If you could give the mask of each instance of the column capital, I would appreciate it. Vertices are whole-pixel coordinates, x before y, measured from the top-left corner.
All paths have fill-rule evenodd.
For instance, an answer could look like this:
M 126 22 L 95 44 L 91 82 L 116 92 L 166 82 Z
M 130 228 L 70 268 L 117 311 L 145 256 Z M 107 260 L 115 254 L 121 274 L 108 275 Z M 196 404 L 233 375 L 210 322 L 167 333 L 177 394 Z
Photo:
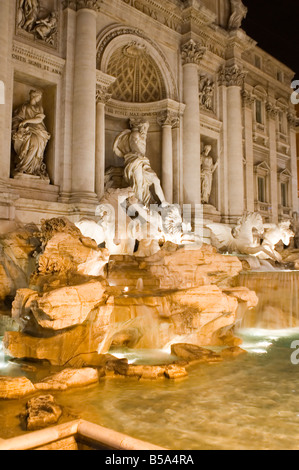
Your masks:
M 243 89 L 241 93 L 243 103 L 243 107 L 252 108 L 252 106 L 255 100 L 252 94 L 252 93 L 247 90 Z
M 299 122 L 299 121 L 295 114 L 291 112 L 290 111 L 287 115 L 287 119 L 290 126 L 290 128 L 295 129 L 297 126 Z
M 269 118 L 275 119 L 278 113 L 278 109 L 273 103 L 267 102 L 266 105 L 266 111 Z
M 112 93 L 109 92 L 109 86 L 99 85 L 97 85 L 96 94 L 96 102 L 99 103 L 107 104 L 107 103 L 112 97 Z
M 157 117 L 157 121 L 158 123 L 161 127 L 168 126 L 172 128 L 178 127 L 180 120 L 180 116 L 176 113 L 172 111 L 166 110 L 168 111 L 163 111 L 158 114 Z
M 242 67 L 236 64 L 230 66 L 224 65 L 219 69 L 218 78 L 219 84 L 222 85 L 229 87 L 233 86 L 237 86 L 242 87 L 244 84 L 246 73 Z
M 77 11 L 81 9 L 90 9 L 95 11 L 99 11 L 102 0 L 62 0 L 62 5 L 64 9 L 69 8 L 74 10 Z
M 181 53 L 182 61 L 183 65 L 190 64 L 194 64 L 199 65 L 206 51 L 206 48 L 200 44 L 191 39 L 188 42 L 183 45 L 181 49 Z

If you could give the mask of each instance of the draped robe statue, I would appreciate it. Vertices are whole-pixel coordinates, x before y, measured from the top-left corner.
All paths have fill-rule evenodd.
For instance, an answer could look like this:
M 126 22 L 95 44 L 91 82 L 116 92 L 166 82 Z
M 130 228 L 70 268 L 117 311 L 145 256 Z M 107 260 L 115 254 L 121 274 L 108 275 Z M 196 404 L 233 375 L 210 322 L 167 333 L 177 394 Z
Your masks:
M 201 156 L 201 192 L 202 204 L 209 204 L 210 197 L 212 188 L 213 175 L 218 165 L 218 160 L 214 165 L 213 159 L 210 155 L 211 147 L 210 145 L 206 145 L 203 152 Z
M 48 178 L 45 164 L 43 160 L 45 148 L 51 136 L 47 131 L 44 122 L 45 117 L 43 109 L 41 105 L 42 91 L 30 90 L 30 100 L 24 104 L 15 111 L 12 123 L 12 138 L 14 149 L 18 157 L 18 160 L 15 171 L 18 174 L 24 174 L 38 176 L 42 178 Z
M 136 196 L 145 206 L 149 206 L 153 197 L 156 196 L 161 204 L 166 203 L 164 194 L 158 177 L 151 167 L 149 159 L 146 156 L 146 144 L 147 134 L 149 126 L 149 122 L 136 122 L 131 120 L 131 130 L 125 130 L 115 140 L 113 148 L 114 153 L 119 157 L 124 159 L 125 163 L 124 177 L 126 181 L 133 189 Z M 153 186 L 155 194 L 152 193 Z

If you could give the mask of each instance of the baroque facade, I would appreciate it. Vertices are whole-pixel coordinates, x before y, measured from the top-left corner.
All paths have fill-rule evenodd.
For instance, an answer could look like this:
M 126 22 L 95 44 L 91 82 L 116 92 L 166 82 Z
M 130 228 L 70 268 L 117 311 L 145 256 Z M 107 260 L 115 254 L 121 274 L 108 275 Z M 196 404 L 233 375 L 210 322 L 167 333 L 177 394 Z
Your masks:
M 245 211 L 259 211 L 267 222 L 276 222 L 290 217 L 298 211 L 296 135 L 295 109 L 290 100 L 293 71 L 262 50 L 240 27 L 247 10 L 239 0 L 0 0 L 0 83 L 4 84 L 5 104 L 0 105 L 0 220 L 4 226 L 12 221 L 37 222 L 46 217 L 67 216 L 75 221 L 84 216 L 93 216 L 109 180 L 122 182 L 123 162 L 113 151 L 113 144 L 117 136 L 128 128 L 130 120 L 148 121 L 147 156 L 153 169 L 161 181 L 166 200 L 171 203 L 186 204 L 204 204 L 204 218 L 233 224 Z

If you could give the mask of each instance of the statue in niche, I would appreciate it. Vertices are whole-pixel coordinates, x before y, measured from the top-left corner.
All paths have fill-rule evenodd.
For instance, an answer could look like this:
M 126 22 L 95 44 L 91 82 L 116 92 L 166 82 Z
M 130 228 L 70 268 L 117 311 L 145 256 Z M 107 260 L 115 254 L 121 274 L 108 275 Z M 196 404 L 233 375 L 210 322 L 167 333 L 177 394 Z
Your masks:
M 47 131 L 44 122 L 45 117 L 43 108 L 41 104 L 42 96 L 42 92 L 38 90 L 31 90 L 29 94 L 30 100 L 15 110 L 12 122 L 12 138 L 14 149 L 18 158 L 18 162 L 14 173 L 38 176 L 44 179 L 48 178 L 46 167 L 43 159 L 46 146 L 51 136 Z
M 32 32 L 36 23 L 38 16 L 40 5 L 39 0 L 20 0 L 18 10 L 18 26 L 28 32 Z
M 232 12 L 230 18 L 229 17 L 228 29 L 231 30 L 235 30 L 240 28 L 243 20 L 246 16 L 248 11 L 247 7 L 243 4 L 241 0 L 231 0 L 231 8 Z
M 214 93 L 215 85 L 209 78 L 202 80 L 200 95 L 200 102 L 203 107 L 210 111 L 214 110 L 213 109 L 213 97 Z
M 115 140 L 113 150 L 118 157 L 123 158 L 125 162 L 124 177 L 126 181 L 133 189 L 135 194 L 139 201 L 146 206 L 149 206 L 151 202 L 155 200 L 163 205 L 166 204 L 165 197 L 158 177 L 151 167 L 149 159 L 146 156 L 146 144 L 149 122 L 142 122 L 135 120 L 130 121 L 131 130 L 124 130 Z M 153 187 L 154 192 L 151 191 Z
M 36 25 L 34 29 L 34 32 L 37 39 L 40 39 L 44 41 L 49 44 L 53 45 L 56 32 L 57 32 L 57 14 L 56 12 L 52 12 L 48 17 L 36 21 Z
M 212 188 L 213 175 L 218 166 L 218 159 L 215 164 L 211 155 L 210 154 L 212 148 L 210 145 L 206 145 L 202 154 L 201 155 L 201 194 L 202 204 L 209 204 L 210 197 Z

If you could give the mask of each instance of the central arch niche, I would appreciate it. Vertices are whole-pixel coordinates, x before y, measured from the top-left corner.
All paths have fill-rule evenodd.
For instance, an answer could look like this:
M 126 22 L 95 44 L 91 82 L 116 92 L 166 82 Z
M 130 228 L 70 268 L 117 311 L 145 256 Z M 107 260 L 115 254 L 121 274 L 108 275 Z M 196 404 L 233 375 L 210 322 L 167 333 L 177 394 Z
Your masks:
M 111 88 L 112 98 L 119 101 L 134 103 L 148 103 L 162 100 L 167 98 L 166 89 L 163 78 L 155 62 L 148 53 L 145 46 L 135 41 L 133 41 L 125 46 L 118 48 L 112 55 L 109 61 L 107 69 L 108 74 L 117 78 Z
M 123 130 L 127 129 L 131 118 L 149 121 L 150 125 L 147 142 L 147 156 L 150 160 L 151 166 L 161 180 L 162 178 L 162 129 L 158 116 L 168 111 L 178 115 L 181 111 L 182 104 L 178 102 L 178 90 L 177 81 L 162 49 L 140 30 L 125 26 L 112 26 L 103 31 L 98 38 L 97 47 L 97 68 L 102 74 L 115 80 L 109 88 L 109 92 L 112 96 L 105 106 L 105 170 L 113 171 L 118 182 L 123 161 L 113 154 L 113 141 Z M 175 159 L 179 158 L 175 152 Z

